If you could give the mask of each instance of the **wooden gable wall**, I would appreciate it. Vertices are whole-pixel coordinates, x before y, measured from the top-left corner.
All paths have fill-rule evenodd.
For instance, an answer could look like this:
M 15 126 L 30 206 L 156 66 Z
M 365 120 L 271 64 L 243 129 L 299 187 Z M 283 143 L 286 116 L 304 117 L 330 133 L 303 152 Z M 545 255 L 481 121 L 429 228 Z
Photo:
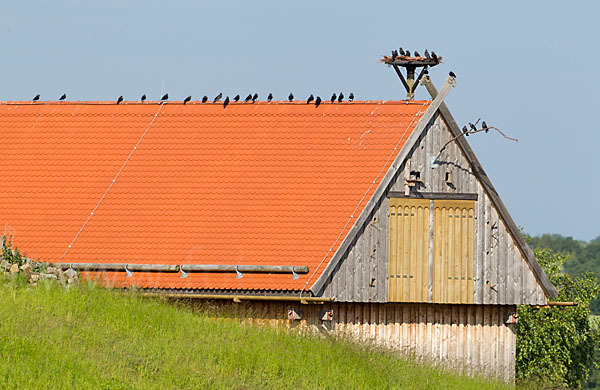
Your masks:
M 541 305 L 547 303 L 545 295 L 532 270 L 480 182 L 474 174 L 471 166 L 456 142 L 452 142 L 439 157 L 435 168 L 431 168 L 431 160 L 451 137 L 448 125 L 437 112 L 431 123 L 423 132 L 386 192 L 387 196 L 380 200 L 344 256 L 326 282 L 321 295 L 334 298 L 340 302 L 388 302 L 389 198 L 404 195 L 406 188 L 406 180 L 411 178 L 411 171 L 420 171 L 419 193 L 477 194 L 474 213 L 473 299 L 463 303 L 508 305 L 517 304 L 528 304 Z M 446 182 L 446 173 L 449 173 L 451 185 Z

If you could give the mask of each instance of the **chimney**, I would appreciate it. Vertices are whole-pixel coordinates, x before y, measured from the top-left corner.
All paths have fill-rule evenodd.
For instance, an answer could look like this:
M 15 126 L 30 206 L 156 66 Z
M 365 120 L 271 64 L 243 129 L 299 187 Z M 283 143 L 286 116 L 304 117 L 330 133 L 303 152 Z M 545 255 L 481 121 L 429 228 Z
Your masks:
M 424 55 L 421 55 L 415 51 L 412 57 L 410 51 L 405 52 L 401 47 L 399 51 L 393 50 L 391 56 L 384 56 L 381 60 L 381 62 L 393 67 L 396 73 L 402 82 L 407 92 L 406 99 L 409 100 L 414 100 L 414 93 L 421 79 L 427 72 L 428 67 L 432 67 L 441 63 L 442 57 L 437 55 L 432 51 L 430 55 L 427 49 Z M 400 67 L 406 68 L 406 79 L 403 75 Z M 418 76 L 415 80 L 415 75 L 419 67 L 421 69 Z

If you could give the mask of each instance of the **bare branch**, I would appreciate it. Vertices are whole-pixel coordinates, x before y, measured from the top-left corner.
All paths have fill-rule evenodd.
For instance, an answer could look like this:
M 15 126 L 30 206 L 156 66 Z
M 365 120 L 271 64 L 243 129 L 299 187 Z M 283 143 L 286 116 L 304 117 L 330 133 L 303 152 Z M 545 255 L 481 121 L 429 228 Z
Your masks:
M 459 138 L 463 136 L 478 133 L 483 131 L 487 132 L 490 130 L 496 130 L 500 134 L 506 139 L 514 141 L 518 143 L 518 139 L 510 137 L 497 128 L 492 126 L 487 127 L 475 130 L 469 130 L 458 135 L 449 140 L 440 150 L 436 157 L 433 161 L 436 161 L 444 150 L 446 149 L 448 145 L 455 141 Z M 477 124 L 481 118 L 479 118 L 475 124 Z

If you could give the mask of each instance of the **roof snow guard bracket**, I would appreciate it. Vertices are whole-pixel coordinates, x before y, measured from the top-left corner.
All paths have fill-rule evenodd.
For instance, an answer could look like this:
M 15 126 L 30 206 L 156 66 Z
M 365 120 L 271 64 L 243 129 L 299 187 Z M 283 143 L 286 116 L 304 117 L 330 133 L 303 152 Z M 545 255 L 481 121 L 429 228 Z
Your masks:
M 420 56 L 416 51 L 414 56 L 410 56 L 410 52 L 405 53 L 403 52 L 399 55 L 394 49 L 391 56 L 384 56 L 381 60 L 381 62 L 393 67 L 405 88 L 407 92 L 406 100 L 414 100 L 414 93 L 422 78 L 422 77 L 428 73 L 428 67 L 432 67 L 441 63 L 442 57 L 438 57 L 437 55 L 430 56 L 426 50 L 425 56 Z M 403 75 L 399 67 L 404 67 L 406 70 L 406 79 Z M 417 68 L 422 68 L 418 76 L 415 81 L 415 76 Z
M 174 264 L 137 264 L 115 263 L 61 263 L 54 266 L 64 269 L 73 269 L 79 271 L 86 271 L 90 272 L 103 271 L 110 271 L 115 272 L 122 271 L 126 272 L 127 277 L 132 276 L 133 272 L 181 272 L 181 278 L 187 277 L 190 272 L 203 272 L 236 273 L 238 279 L 242 277 L 244 273 L 272 273 L 291 274 L 295 280 L 301 274 L 307 274 L 310 268 L 306 266 L 257 265 L 220 265 L 198 264 L 184 264 L 180 265 Z

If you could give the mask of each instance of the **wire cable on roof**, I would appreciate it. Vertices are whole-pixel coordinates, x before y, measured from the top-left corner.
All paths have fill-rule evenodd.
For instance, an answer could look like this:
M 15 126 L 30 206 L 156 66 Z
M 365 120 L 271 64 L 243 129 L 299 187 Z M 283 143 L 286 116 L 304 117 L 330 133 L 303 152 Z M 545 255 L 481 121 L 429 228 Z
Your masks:
M 151 121 L 142 135 L 124 162 L 96 205 L 79 230 L 58 262 L 59 264 L 63 260 L 70 250 L 79 236 L 82 232 L 102 202 L 106 197 L 108 193 L 111 189 L 129 161 L 148 132 L 158 116 L 165 102 L 161 102 L 157 111 Z
M 300 292 L 300 299 L 302 295 L 311 280 L 331 253 L 346 230 L 352 219 L 355 218 L 355 215 L 361 205 L 373 187 L 385 171 L 388 164 L 398 149 L 406 134 L 413 124 L 416 118 L 419 117 L 424 107 L 430 103 L 425 101 L 414 116 L 397 143 L 385 163 L 360 200 L 338 236 L 330 248 L 321 261 L 311 274 Z

